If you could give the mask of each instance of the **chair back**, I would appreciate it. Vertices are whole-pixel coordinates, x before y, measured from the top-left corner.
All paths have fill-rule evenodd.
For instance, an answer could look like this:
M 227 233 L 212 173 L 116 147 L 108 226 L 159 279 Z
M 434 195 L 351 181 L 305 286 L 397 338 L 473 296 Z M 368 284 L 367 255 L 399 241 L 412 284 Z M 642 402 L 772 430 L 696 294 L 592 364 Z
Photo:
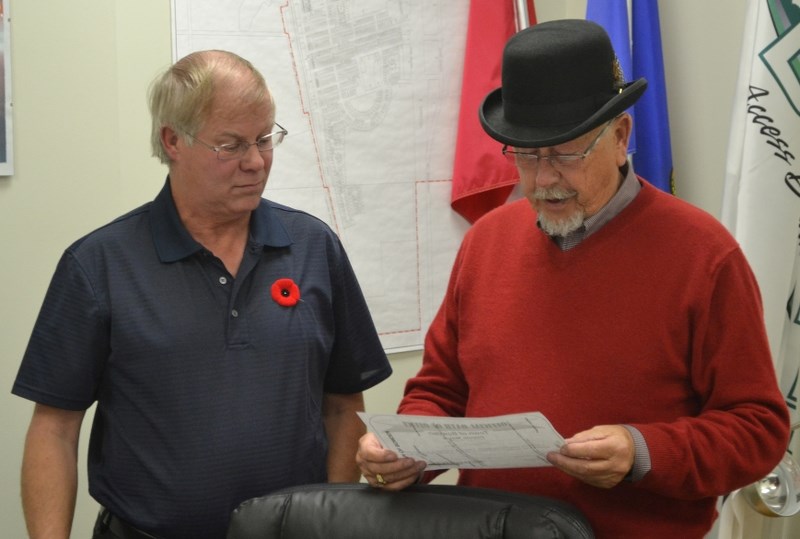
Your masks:
M 452 485 L 415 485 L 401 491 L 389 491 L 374 488 L 362 483 L 338 484 L 306 485 L 285 489 L 243 502 L 233 513 L 226 539 L 496 539 L 531 539 L 538 538 L 593 539 L 594 535 L 585 517 L 573 506 L 554 499 L 496 490 Z

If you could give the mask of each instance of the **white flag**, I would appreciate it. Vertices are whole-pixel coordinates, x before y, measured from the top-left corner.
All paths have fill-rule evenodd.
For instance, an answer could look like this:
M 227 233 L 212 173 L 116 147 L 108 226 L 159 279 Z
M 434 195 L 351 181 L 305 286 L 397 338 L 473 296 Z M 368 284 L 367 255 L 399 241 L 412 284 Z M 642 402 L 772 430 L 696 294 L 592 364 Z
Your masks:
M 768 335 L 781 387 L 791 411 L 793 422 L 797 420 L 797 377 L 800 366 L 800 266 L 798 260 L 798 229 L 800 215 L 800 8 L 787 0 L 749 0 L 745 32 L 730 135 L 722 212 L 722 221 L 739 241 L 754 271 L 762 293 Z M 795 518 L 763 519 L 753 511 L 740 510 L 722 512 L 720 539 L 750 537 L 755 527 L 762 528 L 758 537 L 777 539 L 783 537 L 800 537 L 800 525 Z M 794 449 L 795 460 L 800 461 L 800 452 L 796 449 L 800 433 L 796 433 L 788 449 Z

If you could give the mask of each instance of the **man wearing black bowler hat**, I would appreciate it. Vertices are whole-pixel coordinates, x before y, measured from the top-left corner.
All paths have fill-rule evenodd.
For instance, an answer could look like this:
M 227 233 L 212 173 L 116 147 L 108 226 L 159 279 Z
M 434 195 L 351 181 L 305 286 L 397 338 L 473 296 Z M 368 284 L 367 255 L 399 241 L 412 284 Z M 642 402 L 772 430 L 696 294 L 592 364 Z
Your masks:
M 636 177 L 626 153 L 633 120 L 626 111 L 646 89 L 645 79 L 626 83 L 604 29 L 584 20 L 560 20 L 536 25 L 513 36 L 504 48 L 502 87 L 488 94 L 478 113 L 486 133 L 503 144 L 502 151 L 517 166 L 524 197 L 482 217 L 467 233 L 458 254 L 443 303 L 427 334 L 422 369 L 407 384 L 399 413 L 459 417 L 482 417 L 541 410 L 557 430 L 568 437 L 560 451 L 546 456 L 552 467 L 490 470 L 460 470 L 459 483 L 553 497 L 570 502 L 586 513 L 598 537 L 702 538 L 713 525 L 717 497 L 765 476 L 781 459 L 788 441 L 788 413 L 777 384 L 767 341 L 758 286 L 738 244 L 713 217 Z M 425 463 L 398 456 L 382 447 L 375 436 L 367 433 L 361 440 L 356 460 L 369 484 L 396 491 L 434 474 L 423 474 Z

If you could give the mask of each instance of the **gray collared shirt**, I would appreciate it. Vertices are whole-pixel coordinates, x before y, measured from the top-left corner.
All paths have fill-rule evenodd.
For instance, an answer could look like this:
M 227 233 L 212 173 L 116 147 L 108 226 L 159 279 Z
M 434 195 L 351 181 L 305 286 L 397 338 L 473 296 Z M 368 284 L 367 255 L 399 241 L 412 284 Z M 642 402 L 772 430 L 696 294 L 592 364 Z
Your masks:
M 581 227 L 565 236 L 551 236 L 562 251 L 566 251 L 575 247 L 592 234 L 600 229 L 623 210 L 636 196 L 642 187 L 636 178 L 631 164 L 627 163 L 622 170 L 624 177 L 619 189 L 604 207 L 594 215 L 586 219 Z

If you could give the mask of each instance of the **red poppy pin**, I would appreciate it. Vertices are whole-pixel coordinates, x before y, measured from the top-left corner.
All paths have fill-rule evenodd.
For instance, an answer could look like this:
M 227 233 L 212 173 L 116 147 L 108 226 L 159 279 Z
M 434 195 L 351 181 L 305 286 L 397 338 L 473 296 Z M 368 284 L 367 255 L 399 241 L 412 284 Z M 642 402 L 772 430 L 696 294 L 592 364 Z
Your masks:
M 271 287 L 271 296 L 274 301 L 280 305 L 286 307 L 291 307 L 296 305 L 300 299 L 300 290 L 296 283 L 291 278 L 282 278 L 275 281 Z

